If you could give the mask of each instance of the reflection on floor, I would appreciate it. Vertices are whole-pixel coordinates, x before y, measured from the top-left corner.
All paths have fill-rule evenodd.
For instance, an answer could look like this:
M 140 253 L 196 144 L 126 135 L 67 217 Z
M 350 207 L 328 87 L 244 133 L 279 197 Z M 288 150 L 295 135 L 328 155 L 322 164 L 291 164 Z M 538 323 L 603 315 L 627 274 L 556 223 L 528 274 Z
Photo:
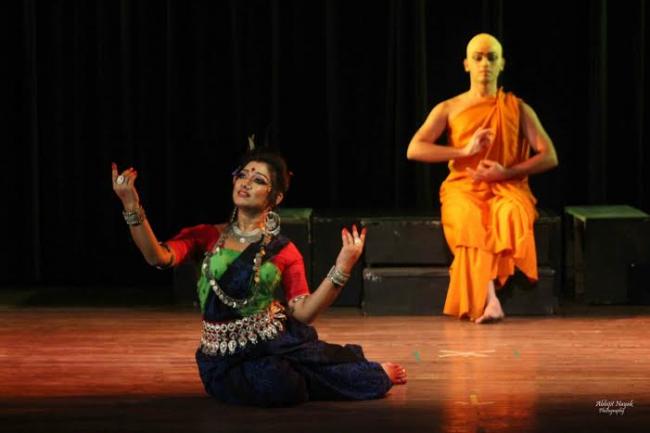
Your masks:
M 394 388 L 385 399 L 365 402 L 312 402 L 296 408 L 266 409 L 225 406 L 205 396 L 193 360 L 199 332 L 199 316 L 195 310 L 166 307 L 111 308 L 87 307 L 29 307 L 6 307 L 0 310 L 0 432 L 292 432 L 485 432 L 578 432 L 643 431 L 650 423 L 650 311 L 640 308 L 599 309 L 552 317 L 509 317 L 502 323 L 480 326 L 443 317 L 363 317 L 354 309 L 331 310 L 315 323 L 322 339 L 337 343 L 361 343 L 369 359 L 402 363 L 409 371 L 409 385 Z

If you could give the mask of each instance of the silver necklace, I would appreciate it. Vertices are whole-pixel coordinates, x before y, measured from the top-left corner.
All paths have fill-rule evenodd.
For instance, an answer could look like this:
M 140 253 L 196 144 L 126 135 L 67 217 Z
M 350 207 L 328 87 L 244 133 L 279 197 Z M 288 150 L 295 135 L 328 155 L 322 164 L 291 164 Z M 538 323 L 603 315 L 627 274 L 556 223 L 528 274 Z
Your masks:
M 223 234 L 219 239 L 211 251 L 206 252 L 201 268 L 201 270 L 216 296 L 226 305 L 232 308 L 238 309 L 243 307 L 253 300 L 256 294 L 256 289 L 260 281 L 259 271 L 262 264 L 262 260 L 266 252 L 265 245 L 271 239 L 267 239 L 265 243 L 256 254 L 253 260 L 253 288 L 251 296 L 247 298 L 235 298 L 227 295 L 219 285 L 216 278 L 210 269 L 210 262 L 213 255 L 218 254 L 225 244 L 226 238 L 232 235 L 234 230 L 232 224 Z M 261 230 L 260 237 L 261 239 Z

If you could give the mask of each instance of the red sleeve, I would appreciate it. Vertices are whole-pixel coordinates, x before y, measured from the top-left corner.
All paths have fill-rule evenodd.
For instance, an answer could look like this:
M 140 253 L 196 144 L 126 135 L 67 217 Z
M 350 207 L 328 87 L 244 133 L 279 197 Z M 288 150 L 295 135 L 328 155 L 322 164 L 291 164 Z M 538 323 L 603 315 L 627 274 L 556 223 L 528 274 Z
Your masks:
M 184 228 L 176 235 L 165 243 L 175 255 L 175 265 L 179 265 L 189 258 L 197 257 L 212 248 L 220 236 L 220 230 L 214 225 L 203 224 L 192 227 Z
M 299 251 L 292 242 L 289 242 L 272 260 L 282 274 L 282 283 L 286 300 L 288 301 L 300 295 L 306 295 L 310 293 L 306 279 L 304 263 L 303 258 Z

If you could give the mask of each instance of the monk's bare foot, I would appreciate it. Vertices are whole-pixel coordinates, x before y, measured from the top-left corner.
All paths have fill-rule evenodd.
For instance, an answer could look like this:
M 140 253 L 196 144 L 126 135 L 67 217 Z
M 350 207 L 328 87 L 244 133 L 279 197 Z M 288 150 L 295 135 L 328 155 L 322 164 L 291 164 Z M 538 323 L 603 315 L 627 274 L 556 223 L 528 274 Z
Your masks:
M 401 366 L 397 364 L 389 362 L 380 364 L 394 385 L 399 385 L 407 383 L 407 377 L 406 370 Z
M 505 315 L 502 308 L 498 298 L 495 297 L 489 301 L 483 313 L 483 315 L 476 319 L 475 322 L 477 324 L 482 324 L 493 323 L 499 321 L 503 319 Z

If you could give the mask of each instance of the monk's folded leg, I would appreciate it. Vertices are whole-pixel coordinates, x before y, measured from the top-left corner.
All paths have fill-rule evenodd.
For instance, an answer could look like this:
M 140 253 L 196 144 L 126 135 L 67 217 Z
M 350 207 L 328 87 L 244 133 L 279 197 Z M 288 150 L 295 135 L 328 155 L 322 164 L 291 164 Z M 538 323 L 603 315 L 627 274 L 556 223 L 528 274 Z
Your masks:
M 486 201 L 482 200 L 481 196 L 462 191 L 452 191 L 454 192 L 445 194 L 441 209 L 441 221 L 443 226 L 445 237 L 452 253 L 455 253 L 456 246 L 469 246 L 485 248 L 487 234 L 486 230 L 489 220 L 489 208 Z
M 537 280 L 537 265 L 533 226 L 535 218 L 534 208 L 528 203 L 522 203 L 517 200 L 506 197 L 500 197 L 491 202 L 491 214 L 492 228 L 495 241 L 495 252 L 498 256 L 497 273 L 500 283 L 504 284 L 508 277 L 514 274 L 516 266 L 532 280 Z

